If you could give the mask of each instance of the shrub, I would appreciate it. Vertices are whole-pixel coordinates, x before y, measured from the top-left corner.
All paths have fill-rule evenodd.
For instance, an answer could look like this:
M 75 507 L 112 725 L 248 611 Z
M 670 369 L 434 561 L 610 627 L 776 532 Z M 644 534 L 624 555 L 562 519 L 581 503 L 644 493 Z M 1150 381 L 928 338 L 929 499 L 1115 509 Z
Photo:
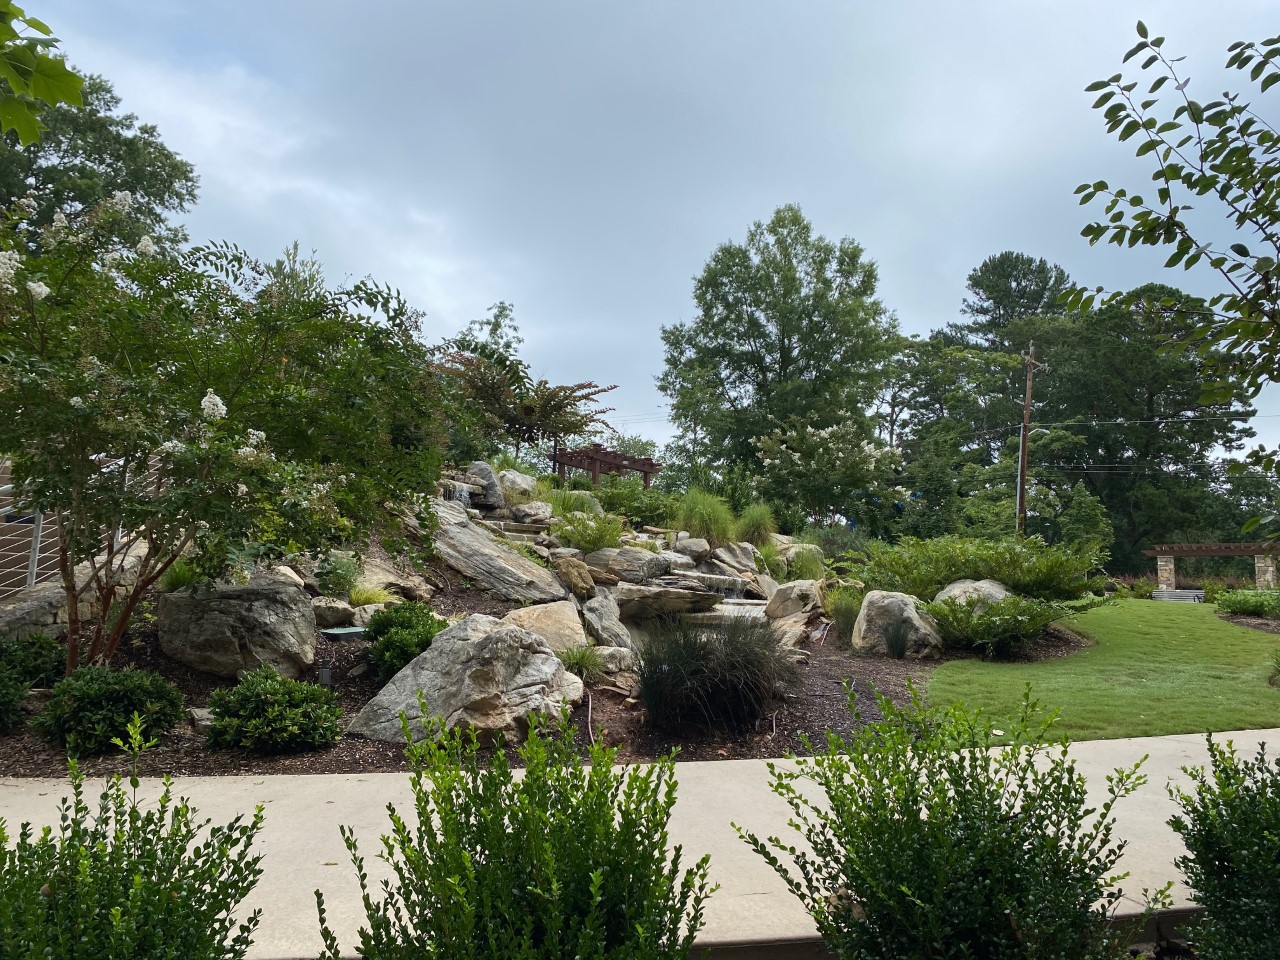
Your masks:
M 578 513 L 553 523 L 552 533 L 561 542 L 588 553 L 601 549 L 619 546 L 624 527 L 621 519 L 611 515 L 595 515 Z
M 286 754 L 321 748 L 335 743 L 341 736 L 341 711 L 336 693 L 319 686 L 281 677 L 267 664 L 243 676 L 235 687 L 215 690 L 208 700 L 214 718 L 208 736 L 209 746 L 217 748 L 241 748 L 264 754 Z
M 1204 592 L 1204 602 L 1216 604 L 1221 595 L 1227 592 L 1231 589 L 1224 580 L 1206 578 L 1201 585 Z
M 680 960 L 690 955 L 709 894 L 707 857 L 683 872 L 681 847 L 669 852 L 668 826 L 676 795 L 674 765 L 669 757 L 647 766 L 615 767 L 616 751 L 592 744 L 589 767 L 580 762 L 570 726 L 562 720 L 554 736 L 544 736 L 537 721 L 519 751 L 524 775 L 516 778 L 502 749 L 484 757 L 473 732 L 446 731 L 407 748 L 416 813 L 408 818 L 391 809 L 391 833 L 383 838 L 383 853 L 393 875 L 375 901 L 353 831 L 342 831 L 360 882 L 368 926 L 360 931 L 359 954 L 369 960 L 432 956 L 537 960 L 633 958 Z M 317 891 L 325 960 L 344 956 L 335 934 L 328 928 L 323 895 Z
M 835 624 L 838 638 L 845 645 L 851 645 L 854 627 L 861 609 L 864 593 L 860 588 L 850 585 L 838 584 L 827 589 L 824 596 L 825 611 Z
M 687 531 L 691 537 L 706 539 L 714 546 L 724 545 L 733 541 L 736 530 L 736 523 L 732 510 L 724 500 L 702 490 L 691 489 L 675 505 L 672 517 L 672 524 L 681 530 Z
M 369 641 L 376 641 L 394 629 L 404 628 L 417 632 L 429 632 L 433 637 L 447 626 L 447 621 L 439 617 L 429 605 L 416 602 L 408 602 L 391 606 L 376 612 L 371 616 L 364 635 Z
M 595 493 L 606 512 L 624 517 L 635 528 L 646 526 L 660 527 L 665 523 L 672 504 L 672 498 L 667 494 L 652 488 L 646 490 L 640 480 L 635 478 L 606 478 Z
M 566 670 L 572 673 L 585 682 L 592 683 L 599 682 L 604 679 L 604 661 L 598 648 L 594 646 L 583 646 L 557 651 L 557 655 Z
M 171 593 L 181 589 L 189 587 L 199 582 L 203 579 L 194 565 L 187 560 L 180 557 L 173 562 L 160 577 L 158 584 L 161 591 L 165 593 Z
M 85 666 L 53 685 L 51 700 L 32 722 L 36 730 L 75 756 L 100 753 L 110 748 L 115 740 L 126 735 L 131 717 L 136 713 L 140 717 L 143 736 L 153 737 L 170 729 L 183 719 L 183 697 L 175 686 L 156 673 L 143 670 L 117 670 L 96 666 Z
M 360 606 L 392 603 L 398 598 L 385 588 L 361 585 L 355 585 L 350 588 L 348 595 L 349 602 L 353 606 Z
M 1144 782 L 1136 767 L 1113 773 L 1104 802 L 1095 809 L 1063 743 L 1046 745 L 1053 719 L 1034 721 L 1035 704 L 1025 697 L 1019 715 L 1006 725 L 1006 744 L 998 748 L 992 722 L 958 708 L 926 710 L 913 689 L 911 703 L 902 709 L 881 697 L 883 721 L 856 728 L 848 740 L 829 730 L 824 751 L 782 767 L 770 764 L 773 790 L 791 806 L 793 827 L 802 834 L 806 851 L 774 837 L 766 841 L 738 827 L 741 837 L 774 867 L 812 916 L 829 950 L 841 960 L 938 960 L 970 957 L 1093 960 L 1120 955 L 1107 921 L 1123 894 L 1111 885 L 1124 842 L 1113 842 L 1112 805 Z M 821 798 L 804 785 L 815 784 L 826 796 Z
M 1180 813 L 1169 821 L 1186 846 L 1188 853 L 1174 861 L 1186 877 L 1195 899 L 1206 910 L 1204 920 L 1193 929 L 1192 941 L 1200 960 L 1261 960 L 1275 956 L 1275 919 L 1280 913 L 1280 767 L 1280 760 L 1268 760 L 1263 746 L 1253 759 L 1241 759 L 1229 741 L 1225 747 L 1208 738 L 1210 772 L 1198 767 L 1184 770 L 1192 779 L 1195 789 L 1193 795 L 1173 786 L 1169 794 L 1180 805 Z
M 0 670 L 0 735 L 20 727 L 24 718 L 23 705 L 28 687 L 17 676 L 7 671 Z
M 1280 619 L 1280 591 L 1236 590 L 1223 593 L 1216 599 L 1219 611 L 1230 614 L 1272 619 Z
M 906 538 L 895 545 L 873 542 L 867 546 L 867 556 L 849 558 L 853 575 L 865 583 L 867 588 L 903 592 L 927 601 L 945 586 L 959 579 L 995 579 L 1022 596 L 1049 601 L 1078 599 L 1103 584 L 1089 575 L 1101 562 L 1097 553 L 1067 545 L 1050 546 L 1037 537 L 994 540 L 947 536 L 928 540 Z
M 568 485 L 570 490 L 577 491 L 592 491 L 594 486 L 590 478 L 582 475 L 575 475 L 569 479 Z
M 1156 581 L 1147 577 L 1141 577 L 1133 581 L 1130 587 L 1132 598 L 1137 599 L 1151 599 L 1154 592 L 1157 587 Z
M 66 960 L 131 957 L 135 960 L 243 960 L 250 946 L 261 912 L 256 910 L 237 925 L 233 913 L 261 877 L 260 857 L 248 854 L 264 819 L 261 806 L 248 823 L 238 816 L 227 824 L 210 828 L 184 800 L 175 801 L 167 778 L 158 802 L 139 805 L 136 795 L 138 779 L 130 778 L 131 796 L 118 775 L 109 780 L 94 806 L 84 799 L 84 778 L 73 761 L 70 769 L 71 797 L 61 802 L 59 819 L 52 830 L 37 835 L 26 822 L 12 838 L 0 819 L 0 939 L 5 957 L 54 957 Z M 133 729 L 132 752 L 140 750 L 141 733 Z
M 650 724 L 660 729 L 674 730 L 690 722 L 739 730 L 751 728 L 765 713 L 769 704 L 778 694 L 798 681 L 798 670 L 788 651 L 781 646 L 777 633 L 767 619 L 751 617 L 727 617 L 723 623 L 711 627 L 682 618 L 667 618 L 654 621 L 639 659 L 640 698 L 645 706 Z
M 822 550 L 825 557 L 832 558 L 839 557 L 845 554 L 860 553 L 866 549 L 866 540 L 860 532 L 843 525 L 811 525 L 803 528 L 796 538 L 798 542 L 807 543 L 817 546 Z
M 792 554 L 788 565 L 787 580 L 810 580 L 821 581 L 826 575 L 826 568 L 823 558 L 812 551 L 798 551 Z
M 778 531 L 770 505 L 762 503 L 749 505 L 740 515 L 737 525 L 737 537 L 740 541 L 749 542 L 758 548 L 773 541 L 773 535 Z
M 367 659 L 378 672 L 380 680 L 385 683 L 418 656 L 427 650 L 435 636 L 448 627 L 448 621 L 438 616 L 429 606 L 419 603 L 404 603 L 377 612 L 370 620 L 365 636 L 373 641 L 366 653 Z
M 598 514 L 600 510 L 600 502 L 590 493 L 576 490 L 554 489 L 548 489 L 539 497 L 552 506 L 553 515 L 559 517 L 568 517 L 575 513 Z
M 64 644 L 37 631 L 24 638 L 0 642 L 0 672 L 9 672 L 23 685 L 35 687 L 49 687 L 65 674 L 67 651 Z
M 949 645 L 973 650 L 988 658 L 1006 658 L 1021 652 L 1027 642 L 1040 635 L 1048 625 L 1072 612 L 1062 605 L 1012 595 L 996 601 L 986 601 L 975 598 L 962 602 L 954 598 L 924 605 L 937 624 L 944 641 Z
M 361 566 L 359 558 L 349 553 L 334 551 L 326 555 L 316 567 L 316 577 L 319 588 L 324 595 L 336 597 L 347 596 L 356 585 Z

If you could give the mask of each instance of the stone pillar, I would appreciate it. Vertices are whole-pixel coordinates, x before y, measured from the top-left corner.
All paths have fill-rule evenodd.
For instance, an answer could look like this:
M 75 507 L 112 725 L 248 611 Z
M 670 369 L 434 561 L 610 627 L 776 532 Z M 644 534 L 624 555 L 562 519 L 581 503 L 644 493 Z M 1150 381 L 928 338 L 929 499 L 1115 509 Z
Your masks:
M 1255 566 L 1255 584 L 1258 590 L 1266 590 L 1275 589 L 1277 584 L 1276 569 L 1276 561 L 1272 554 L 1254 556 Z
M 1171 556 L 1157 556 L 1157 574 L 1158 588 L 1162 590 L 1176 590 L 1175 558 Z

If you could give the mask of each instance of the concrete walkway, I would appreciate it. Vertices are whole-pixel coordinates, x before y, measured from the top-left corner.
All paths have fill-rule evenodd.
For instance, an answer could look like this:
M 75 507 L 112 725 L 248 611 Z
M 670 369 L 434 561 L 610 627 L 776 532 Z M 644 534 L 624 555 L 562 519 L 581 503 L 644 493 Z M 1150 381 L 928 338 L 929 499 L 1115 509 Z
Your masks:
M 250 957 L 289 960 L 316 956 L 321 949 L 313 891 L 324 890 L 330 922 L 345 949 L 353 950 L 362 916 L 356 881 L 337 828 L 343 824 L 354 827 L 374 883 L 386 873 L 377 857 L 379 836 L 387 829 L 386 805 L 393 802 L 403 813 L 413 810 L 407 774 L 343 775 L 185 778 L 177 782 L 178 792 L 192 801 L 201 815 L 219 824 L 262 803 L 267 821 L 254 848 L 264 854 L 264 875 L 248 904 L 264 912 Z M 720 958 L 825 957 L 810 920 L 773 872 L 739 840 L 730 823 L 737 823 L 761 835 L 787 836 L 788 807 L 771 792 L 764 760 L 678 763 L 679 794 L 671 828 L 673 841 L 683 845 L 688 864 L 709 852 L 712 879 L 721 885 L 708 904 L 707 923 L 700 940 Z M 1076 743 L 1070 752 L 1091 785 L 1091 799 L 1102 797 L 1108 772 L 1150 755 L 1143 768 L 1149 782 L 1137 794 L 1117 804 L 1118 836 L 1130 842 L 1121 866 L 1132 874 L 1124 884 L 1126 912 L 1140 914 L 1142 890 L 1181 880 L 1172 864 L 1182 845 L 1166 823 L 1175 810 L 1165 791 L 1168 781 L 1185 782 L 1181 766 L 1206 763 L 1205 739 L 1201 734 Z M 0 815 L 13 827 L 22 822 L 56 823 L 57 802 L 66 792 L 65 780 L 0 779 Z M 1250 754 L 1265 741 L 1280 749 L 1280 729 L 1215 735 Z M 1176 882 L 1173 895 L 1179 907 L 1190 904 L 1185 887 Z M 143 791 L 154 796 L 157 784 L 149 781 Z

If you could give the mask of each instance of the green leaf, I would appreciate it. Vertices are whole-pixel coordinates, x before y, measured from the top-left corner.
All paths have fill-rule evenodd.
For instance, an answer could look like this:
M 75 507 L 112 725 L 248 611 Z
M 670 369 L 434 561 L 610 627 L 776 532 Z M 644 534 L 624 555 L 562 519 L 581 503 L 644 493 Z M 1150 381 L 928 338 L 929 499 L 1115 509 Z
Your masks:
M 1105 89 L 1110 85 L 1108 81 L 1104 80 L 1099 80 L 1089 84 L 1085 89 L 1084 87 L 1085 92 L 1097 92 Z
M 1230 245 L 1230 250 L 1238 256 L 1241 257 L 1248 257 L 1249 253 L 1248 249 L 1243 243 L 1234 243 Z
M 1260 88 L 1261 92 L 1265 92 L 1272 86 L 1278 82 L 1280 82 L 1280 72 L 1274 72 L 1263 79 Z
M 44 127 L 37 117 L 34 103 L 10 97 L 0 99 L 0 128 L 3 132 L 14 131 L 17 135 L 21 144 L 25 146 L 37 142 Z
M 1137 32 L 1140 37 L 1145 40 L 1149 36 L 1147 28 L 1143 21 L 1139 20 L 1136 27 Z

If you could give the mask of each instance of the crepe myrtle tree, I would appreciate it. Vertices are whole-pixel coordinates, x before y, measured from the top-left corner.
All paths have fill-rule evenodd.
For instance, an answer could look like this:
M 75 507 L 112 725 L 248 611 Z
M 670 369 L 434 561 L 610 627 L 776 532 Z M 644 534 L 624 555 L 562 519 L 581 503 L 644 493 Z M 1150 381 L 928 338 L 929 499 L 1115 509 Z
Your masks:
M 118 220 L 130 216 L 131 196 L 122 192 L 72 218 L 58 214 L 49 227 L 32 226 L 36 201 L 25 197 L 0 221 L 0 452 L 9 457 L 20 508 L 51 515 L 57 538 L 57 565 L 68 608 L 68 667 L 110 661 L 147 590 L 184 553 L 208 577 L 218 577 L 262 554 L 318 549 L 375 530 L 391 532 L 404 512 L 386 505 L 411 503 L 437 475 L 439 445 L 433 429 L 433 374 L 411 313 L 393 292 L 366 283 L 332 292 L 295 261 L 263 266 L 225 243 L 167 254 L 147 236 L 132 249 L 117 248 Z M 88 600 L 99 609 L 93 620 L 82 615 Z
M 1105 217 L 1086 226 L 1081 233 L 1093 244 L 1103 241 L 1129 247 L 1140 245 L 1170 248 L 1165 267 L 1190 270 L 1200 264 L 1217 273 L 1223 287 L 1205 302 L 1184 298 L 1162 298 L 1075 288 L 1064 297 L 1068 307 L 1089 309 L 1096 300 L 1135 299 L 1151 311 L 1188 317 L 1187 332 L 1173 342 L 1213 354 L 1218 382 L 1207 386 L 1206 400 L 1224 402 L 1243 384 L 1251 397 L 1280 373 L 1280 159 L 1280 132 L 1263 115 L 1262 96 L 1280 80 L 1280 35 L 1256 42 L 1237 41 L 1228 48 L 1227 68 L 1247 72 L 1257 94 L 1226 91 L 1218 99 L 1197 100 L 1181 60 L 1165 51 L 1165 37 L 1155 35 L 1139 20 L 1135 45 L 1125 54 L 1124 63 L 1141 57 L 1142 84 L 1119 73 L 1085 87 L 1098 95 L 1092 106 L 1103 112 L 1109 134 L 1137 144 L 1135 154 L 1151 162 L 1154 197 L 1100 180 L 1077 187 L 1081 205 L 1101 201 Z M 1274 468 L 1275 455 L 1265 455 Z M 1215 217 L 1221 232 L 1212 231 Z

